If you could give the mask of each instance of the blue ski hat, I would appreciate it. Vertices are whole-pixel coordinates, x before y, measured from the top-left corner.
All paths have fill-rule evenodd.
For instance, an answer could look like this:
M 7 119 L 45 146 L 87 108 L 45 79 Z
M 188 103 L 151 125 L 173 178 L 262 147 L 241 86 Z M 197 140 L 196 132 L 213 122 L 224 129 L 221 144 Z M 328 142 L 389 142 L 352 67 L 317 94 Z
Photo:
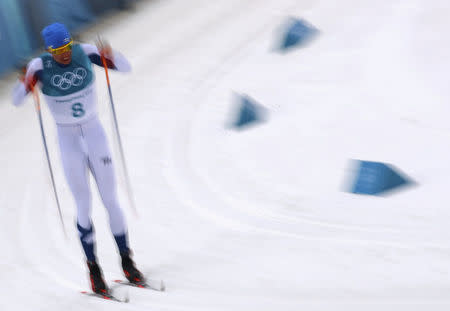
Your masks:
M 60 23 L 54 23 L 47 26 L 43 29 L 41 33 L 44 40 L 46 49 L 54 49 L 63 46 L 71 42 L 71 37 L 69 32 L 66 27 L 66 26 Z

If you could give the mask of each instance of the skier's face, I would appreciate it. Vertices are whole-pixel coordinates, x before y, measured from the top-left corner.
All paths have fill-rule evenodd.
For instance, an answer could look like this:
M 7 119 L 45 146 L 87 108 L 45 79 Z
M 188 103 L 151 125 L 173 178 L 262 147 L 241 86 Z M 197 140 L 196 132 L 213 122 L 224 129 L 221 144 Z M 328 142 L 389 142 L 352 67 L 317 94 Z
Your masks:
M 72 41 L 67 44 L 61 47 L 53 49 L 49 49 L 49 51 L 52 55 L 55 61 L 61 64 L 66 65 L 70 64 L 71 63 L 72 53 L 72 45 L 73 45 Z
M 67 51 L 65 52 L 57 55 L 55 54 L 52 55 L 55 61 L 61 64 L 66 65 L 70 64 L 71 63 L 72 55 L 72 51 Z

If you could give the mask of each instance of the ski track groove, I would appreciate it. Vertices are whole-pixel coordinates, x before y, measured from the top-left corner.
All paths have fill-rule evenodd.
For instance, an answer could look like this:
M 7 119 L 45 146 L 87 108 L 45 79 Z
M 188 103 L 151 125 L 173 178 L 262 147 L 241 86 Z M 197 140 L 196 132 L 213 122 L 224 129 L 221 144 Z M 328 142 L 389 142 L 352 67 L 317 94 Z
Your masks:
M 196 217 L 199 221 L 204 221 L 218 229 L 223 228 L 248 235 L 261 235 L 301 240 L 310 242 L 357 245 L 364 247 L 386 247 L 404 250 L 450 250 L 450 246 L 438 243 L 408 242 L 368 238 L 349 238 L 344 235 L 353 232 L 395 234 L 400 230 L 388 228 L 373 228 L 313 219 L 303 216 L 291 217 L 269 210 L 270 204 L 275 204 L 283 193 L 279 192 L 268 204 L 261 204 L 262 198 L 254 197 L 250 200 L 227 194 L 224 185 L 197 167 L 193 139 L 198 134 L 197 127 L 204 119 L 202 112 L 208 104 L 207 100 L 223 80 L 227 70 L 233 70 L 251 56 L 250 49 L 280 17 L 272 16 L 261 25 L 252 25 L 253 29 L 231 44 L 231 48 L 214 60 L 213 64 L 200 69 L 196 77 L 187 86 L 191 96 L 187 113 L 174 119 L 165 135 L 164 153 L 169 164 L 161 171 L 178 204 L 177 210 L 184 217 Z M 64 240 L 53 197 L 47 192 L 48 182 L 36 187 L 33 181 L 27 181 L 18 213 L 18 228 L 13 229 L 17 234 L 7 242 L 17 245 L 29 272 L 38 274 L 33 281 L 38 284 L 43 280 L 76 293 L 61 305 L 66 309 L 104 307 L 103 310 L 135 310 L 139 308 L 147 310 L 187 310 L 176 300 L 160 300 L 156 295 L 136 293 L 136 301 L 132 295 L 130 303 L 114 305 L 110 302 L 87 300 L 76 296 L 81 286 L 75 280 L 64 277 L 64 269 L 79 265 L 79 247 L 75 247 L 74 229 L 70 222 L 65 222 L 69 240 Z M 132 89 L 140 78 L 155 74 L 164 69 L 164 64 L 190 50 L 190 46 L 208 38 L 231 22 L 246 25 L 245 16 L 251 12 L 267 10 L 259 1 L 235 1 L 214 9 L 214 13 L 184 30 L 181 22 L 174 22 L 150 40 L 157 44 L 167 36 L 185 34 L 181 40 L 166 40 L 163 49 L 156 49 L 149 44 L 140 57 L 133 58 L 133 62 L 146 65 L 138 68 L 132 77 L 117 85 L 117 89 Z M 187 1 L 177 1 L 181 5 L 178 10 L 166 12 L 157 19 L 163 24 L 165 19 L 176 20 L 180 14 L 199 17 L 204 9 L 210 11 L 215 6 L 214 2 L 204 0 L 201 5 L 193 6 Z M 337 230 L 338 237 L 331 237 L 328 231 L 323 237 L 303 231 L 301 225 Z M 304 4 L 285 0 L 269 2 L 276 4 L 281 12 L 299 10 Z M 368 300 L 344 301 L 331 299 L 327 301 L 336 306 L 357 306 L 361 304 L 367 305 Z M 450 303 L 447 299 L 429 300 L 420 298 L 412 304 L 437 305 Z M 175 298 L 181 284 L 189 290 L 190 280 L 181 274 L 173 290 Z M 370 303 L 380 307 L 386 304 L 401 306 L 412 302 L 407 300 L 382 302 L 371 299 Z M 301 301 L 303 305 L 315 306 L 323 304 L 322 298 L 310 298 L 318 300 Z M 35 256 L 42 251 L 42 240 L 48 247 L 43 259 Z M 56 268 L 49 263 L 49 256 L 63 262 Z M 265 185 L 253 185 L 248 177 L 247 190 L 254 190 Z M 196 305 L 195 310 L 212 310 L 209 306 Z M 59 161 L 58 157 L 52 156 L 53 162 Z M 39 201 L 33 196 L 40 193 Z M 138 13 L 142 19 L 146 12 Z M 39 291 L 47 290 L 43 287 Z
M 238 201 L 220 191 L 218 186 L 209 179 L 199 173 L 189 156 L 191 136 L 194 135 L 195 122 L 202 122 L 196 118 L 201 108 L 200 105 L 207 105 L 206 99 L 213 88 L 203 81 L 209 81 L 214 78 L 216 83 L 220 83 L 222 76 L 219 71 L 225 71 L 224 68 L 235 66 L 242 62 L 245 54 L 244 48 L 251 46 L 252 38 L 257 37 L 262 30 L 266 29 L 266 25 L 274 25 L 273 20 L 266 23 L 243 40 L 221 60 L 227 64 L 211 68 L 195 85 L 193 89 L 197 95 L 193 101 L 197 105 L 191 111 L 190 117 L 183 116 L 186 120 L 184 125 L 176 125 L 173 130 L 172 145 L 168 152 L 174 168 L 168 170 L 166 175 L 171 185 L 178 190 L 179 200 L 189 206 L 203 217 L 221 225 L 242 232 L 256 232 L 306 240 L 336 243 L 385 246 L 400 249 L 411 250 L 429 248 L 444 250 L 450 250 L 450 246 L 438 243 L 410 243 L 399 241 L 391 241 L 369 238 L 365 239 L 316 237 L 295 232 L 288 232 L 270 228 L 272 223 L 289 224 L 306 224 L 345 231 L 354 231 L 372 233 L 398 233 L 402 231 L 393 229 L 371 228 L 308 219 L 301 216 L 293 217 L 277 214 L 263 209 L 253 208 L 241 208 L 247 204 L 236 204 Z M 205 196 L 205 190 L 209 191 L 211 199 L 202 201 L 212 202 L 220 201 L 223 206 L 218 213 L 211 212 L 211 208 L 201 206 L 201 200 L 190 195 L 194 191 L 188 189 L 176 180 L 185 178 L 184 184 L 202 185 L 201 189 L 195 191 L 201 196 Z M 264 228 L 250 224 L 249 220 L 235 219 L 243 216 L 252 220 L 256 218 L 267 222 Z M 226 215 L 226 211 L 233 210 L 237 213 L 241 212 L 241 216 Z M 185 177 L 180 177 L 176 172 L 184 171 Z M 174 154 L 183 155 L 188 159 L 182 159 Z M 179 150 L 174 150 L 174 146 L 179 146 Z M 239 205 L 239 210 L 233 207 Z M 198 182 L 192 183 L 193 179 Z M 184 137 L 181 142 L 180 137 Z

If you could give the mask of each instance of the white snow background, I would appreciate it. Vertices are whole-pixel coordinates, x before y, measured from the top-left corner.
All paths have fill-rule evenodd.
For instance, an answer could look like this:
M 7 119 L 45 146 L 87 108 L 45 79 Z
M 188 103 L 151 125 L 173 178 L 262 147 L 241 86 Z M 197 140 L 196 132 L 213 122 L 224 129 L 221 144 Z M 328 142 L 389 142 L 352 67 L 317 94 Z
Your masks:
M 133 288 L 118 290 L 118 296 L 129 290 L 130 304 L 120 304 L 80 295 L 80 291 L 89 289 L 87 271 L 75 224 L 75 206 L 61 169 L 53 121 L 46 106 L 42 111 L 68 236 L 65 240 L 58 218 L 32 98 L 21 109 L 11 106 L 11 80 L 2 81 L 0 113 L 0 166 L 2 189 L 0 193 L 0 310 L 41 311 L 72 310 L 231 310 L 235 311 L 342 310 L 450 310 L 450 95 L 449 86 L 450 58 L 450 3 L 443 0 L 216 0 L 170 0 L 143 2 L 136 11 L 105 21 L 98 29 L 84 34 L 84 41 L 93 42 L 97 31 L 128 57 L 134 68 L 131 74 L 111 73 L 111 82 L 139 217 L 134 217 L 127 203 L 123 177 L 120 183 L 120 199 L 127 214 L 131 243 L 138 266 L 152 278 L 165 280 L 168 291 L 162 293 Z M 419 185 L 382 197 L 352 195 L 344 192 L 351 158 L 392 163 L 416 181 Z M 94 185 L 93 218 L 96 230 L 98 255 L 107 282 L 122 277 L 119 260 L 103 208 Z M 320 30 L 318 38 L 305 47 L 284 54 L 274 52 L 280 29 L 288 16 L 303 17 Z M 234 110 L 234 92 L 247 94 L 269 109 L 269 122 L 241 131 L 226 128 Z M 104 72 L 96 68 L 101 118 L 114 143 Z

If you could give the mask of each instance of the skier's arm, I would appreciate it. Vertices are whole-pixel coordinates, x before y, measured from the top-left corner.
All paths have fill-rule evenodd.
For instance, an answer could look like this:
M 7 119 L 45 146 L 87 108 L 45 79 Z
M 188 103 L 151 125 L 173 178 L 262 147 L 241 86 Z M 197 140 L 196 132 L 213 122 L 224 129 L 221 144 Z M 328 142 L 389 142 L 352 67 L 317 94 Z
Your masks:
M 12 93 L 13 100 L 13 104 L 16 106 L 23 104 L 24 100 L 27 95 L 32 89 L 40 78 L 43 68 L 42 58 L 35 58 L 27 66 L 25 75 L 18 80 L 13 88 L 13 95 Z
M 119 52 L 112 50 L 110 55 L 103 55 L 105 56 L 108 68 L 116 70 L 122 72 L 131 72 L 131 66 L 127 59 Z M 99 66 L 104 67 L 101 59 L 101 54 L 97 47 L 93 45 L 89 44 L 81 44 L 81 46 L 84 51 L 88 56 L 90 58 L 91 62 Z

